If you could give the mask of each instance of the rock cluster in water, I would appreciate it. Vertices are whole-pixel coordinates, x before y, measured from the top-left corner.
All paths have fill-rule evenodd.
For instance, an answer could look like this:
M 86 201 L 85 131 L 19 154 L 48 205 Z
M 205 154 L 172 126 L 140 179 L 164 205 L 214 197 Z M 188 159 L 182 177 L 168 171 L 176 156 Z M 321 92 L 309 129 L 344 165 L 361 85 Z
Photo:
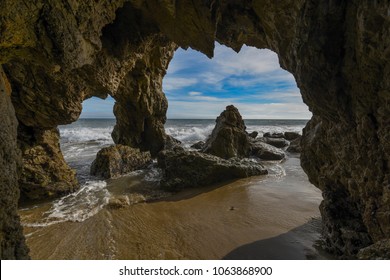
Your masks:
M 301 142 L 301 163 L 311 182 L 323 192 L 324 201 L 321 205 L 326 246 L 334 253 L 346 257 L 353 257 L 363 248 L 390 238 L 390 140 L 389 118 L 390 112 L 390 70 L 389 63 L 390 27 L 389 6 L 387 1 L 331 1 L 327 0 L 237 1 L 191 1 L 177 0 L 174 5 L 168 1 L 129 0 L 109 1 L 42 1 L 2 0 L 0 6 L 0 62 L 10 83 L 6 87 L 12 89 L 10 109 L 3 112 L 1 131 L 9 133 L 5 119 L 19 120 L 17 139 L 12 137 L 0 142 L 2 161 L 15 166 L 15 162 L 27 162 L 29 167 L 3 172 L 6 183 L 1 185 L 2 191 L 15 194 L 1 205 L 5 220 L 13 220 L 18 224 L 13 211 L 3 209 L 15 209 L 18 185 L 15 181 L 15 173 L 20 174 L 21 181 L 33 179 L 31 186 L 45 189 L 69 177 L 68 186 L 58 184 L 63 191 L 71 191 L 78 187 L 61 156 L 50 157 L 58 144 L 43 137 L 24 142 L 25 135 L 50 134 L 58 125 L 71 123 L 80 116 L 82 101 L 92 96 L 104 98 L 109 94 L 116 100 L 114 111 L 117 121 L 113 134 L 114 143 L 150 151 L 155 156 L 165 145 L 164 125 L 168 103 L 162 91 L 162 80 L 176 47 L 192 48 L 212 57 L 215 41 L 239 51 L 244 44 L 276 51 L 282 67 L 294 75 L 303 98 L 313 115 L 303 132 Z M 22 170 L 41 169 L 42 163 L 31 160 L 21 161 L 22 152 L 12 152 L 19 144 L 24 144 L 23 157 L 35 151 L 48 160 L 51 174 L 42 172 L 43 178 L 32 178 Z M 12 246 L 20 241 L 16 237 L 1 248 L 10 257 L 20 257 Z M 1 236 L 16 234 L 20 230 L 16 227 L 2 228 Z
M 165 150 L 159 153 L 158 158 L 158 165 L 163 171 L 163 177 L 161 185 L 168 190 L 179 190 L 188 187 L 205 186 L 233 179 L 259 175 L 263 175 L 268 173 L 264 166 L 261 164 L 260 160 L 280 160 L 284 159 L 285 155 L 284 151 L 266 143 L 266 138 L 256 138 L 248 134 L 243 120 L 237 108 L 230 104 L 220 115 L 216 120 L 215 127 L 205 143 L 201 142 L 196 143 L 191 147 L 200 149 L 200 151 L 187 151 L 180 147 Z M 282 138 L 276 140 L 282 140 L 288 142 Z

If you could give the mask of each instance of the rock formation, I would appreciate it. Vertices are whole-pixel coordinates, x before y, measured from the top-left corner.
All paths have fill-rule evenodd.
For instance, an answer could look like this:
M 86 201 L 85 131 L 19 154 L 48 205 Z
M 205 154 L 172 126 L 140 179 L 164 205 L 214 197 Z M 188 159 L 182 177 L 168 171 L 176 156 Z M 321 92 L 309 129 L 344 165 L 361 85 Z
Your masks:
M 191 148 L 199 150 L 203 149 L 205 145 L 205 142 L 203 141 L 199 141 L 195 143 L 196 144 L 191 145 Z
M 284 137 L 283 138 L 289 141 L 294 140 L 298 138 L 301 138 L 301 135 L 299 133 L 295 132 L 284 132 L 283 136 L 284 134 Z
M 249 132 L 248 136 L 254 139 L 256 139 L 257 135 L 258 137 L 258 132 L 256 131 L 254 131 L 250 133 Z
M 252 142 L 251 145 L 251 154 L 263 160 L 281 160 L 285 158 L 285 154 L 283 150 L 280 149 L 266 143 L 259 139 L 257 140 Z
M 159 153 L 158 158 L 158 165 L 163 171 L 163 178 L 161 182 L 161 186 L 166 189 L 171 191 L 175 191 L 189 187 L 207 186 L 229 180 L 234 179 L 267 174 L 267 170 L 262 165 L 257 162 L 252 161 L 248 159 L 244 159 L 232 158 L 228 160 L 223 159 L 216 156 L 194 151 L 176 150 L 177 151 L 167 150 Z
M 326 244 L 332 252 L 346 257 L 355 256 L 360 249 L 390 237 L 390 140 L 390 99 L 390 18 L 388 1 L 270 0 L 252 1 L 198 1 L 177 0 L 174 4 L 168 1 L 125 0 L 119 1 L 59 1 L 53 0 L 41 1 L 2 0 L 0 4 L 0 60 L 13 87 L 12 102 L 19 122 L 26 128 L 25 133 L 55 129 L 57 125 L 74 122 L 80 114 L 82 101 L 92 96 L 105 97 L 109 94 L 116 100 L 115 113 L 118 122 L 113 133 L 114 142 L 148 150 L 155 154 L 163 147 L 165 135 L 163 128 L 167 104 L 161 89 L 162 78 L 177 46 L 196 49 L 212 58 L 215 40 L 239 52 L 243 44 L 273 50 L 278 54 L 281 66 L 294 75 L 303 99 L 314 115 L 303 131 L 301 162 L 311 182 L 323 191 L 324 200 L 321 206 Z M 18 155 L 6 149 L 7 153 L 1 155 L 3 162 L 16 162 Z M 13 137 L 0 143 L 1 149 L 17 146 Z M 14 209 L 16 194 L 13 199 L 7 200 L 1 209 Z M 12 118 L 12 108 L 3 116 Z M 9 183 L 1 186 L 2 190 L 9 187 Z M 40 147 L 47 144 L 34 142 Z
M 287 149 L 288 152 L 295 153 L 301 153 L 302 149 L 301 150 L 300 138 L 297 138 L 293 140 L 290 143 L 289 147 Z
M 276 139 L 280 138 L 284 138 L 284 134 L 282 133 L 275 132 L 271 133 L 269 132 L 267 132 L 263 134 L 263 137 L 268 138 Z
M 277 138 L 265 137 L 261 137 L 263 138 L 259 138 L 258 140 L 273 146 L 279 148 L 283 148 L 289 146 L 289 141 L 288 141 L 283 138 Z
M 149 152 L 140 152 L 139 149 L 135 149 L 124 145 L 117 144 L 109 147 L 104 148 L 98 152 L 96 159 L 93 162 L 91 166 L 91 175 L 99 176 L 106 179 L 115 177 L 137 170 L 144 168 L 152 162 L 151 157 Z
M 237 108 L 232 105 L 226 107 L 226 110 L 222 112 L 216 120 L 216 125 L 206 142 L 202 151 L 222 158 L 228 159 L 234 157 L 245 157 L 249 155 L 250 151 L 250 140 L 243 120 Z
M 22 200 L 36 200 L 57 197 L 68 193 L 78 189 L 78 183 L 76 177 L 76 172 L 66 164 L 60 149 L 59 140 L 59 132 L 57 128 L 49 129 L 43 129 L 27 127 L 20 123 L 18 130 L 18 144 L 22 154 L 22 170 L 19 182 Z
M 28 258 L 28 250 L 25 244 L 25 240 L 23 235 L 19 217 L 17 213 L 17 207 L 19 195 L 18 180 L 18 170 L 21 166 L 21 160 L 20 153 L 16 146 L 17 128 L 17 122 L 10 98 L 11 87 L 0 65 L 0 119 L 2 123 L 0 126 L 0 200 L 0 259 L 24 259 Z

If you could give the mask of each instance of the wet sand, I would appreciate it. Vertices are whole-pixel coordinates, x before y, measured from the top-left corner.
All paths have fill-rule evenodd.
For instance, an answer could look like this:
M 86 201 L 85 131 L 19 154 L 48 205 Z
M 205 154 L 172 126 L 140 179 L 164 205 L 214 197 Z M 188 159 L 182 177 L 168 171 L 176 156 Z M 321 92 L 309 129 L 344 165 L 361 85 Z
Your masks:
M 119 208 L 107 206 L 95 215 L 82 222 L 64 222 L 42 227 L 24 227 L 32 259 L 322 259 L 327 257 L 318 250 L 317 245 L 320 235 L 319 204 L 322 198 L 320 191 L 309 183 L 306 176 L 299 166 L 299 158 L 291 157 L 280 165 L 285 169 L 285 174 L 275 174 L 250 178 L 227 183 L 217 188 L 213 187 L 196 190 L 188 190 L 172 197 L 152 202 L 135 204 Z M 36 220 L 49 206 L 41 206 L 34 209 L 20 211 L 22 222 L 27 223 L 32 220 Z

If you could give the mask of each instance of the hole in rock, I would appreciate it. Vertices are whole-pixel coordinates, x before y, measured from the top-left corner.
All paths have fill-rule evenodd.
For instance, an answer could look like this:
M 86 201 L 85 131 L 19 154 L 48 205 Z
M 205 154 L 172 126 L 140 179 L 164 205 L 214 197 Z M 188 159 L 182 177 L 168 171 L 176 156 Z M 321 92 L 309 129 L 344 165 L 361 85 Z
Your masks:
M 96 97 L 92 97 L 83 102 L 83 110 L 78 120 L 72 124 L 59 126 L 61 138 L 60 143 L 65 160 L 70 166 L 72 168 L 76 170 L 80 183 L 82 183 L 89 178 L 90 166 L 95 158 L 98 151 L 104 147 L 113 144 L 111 133 L 116 121 L 113 114 L 114 99 L 109 97 L 105 100 Z
M 201 53 L 190 49 L 186 50 L 178 49 L 170 63 L 167 73 L 163 81 L 163 88 L 169 103 L 167 117 L 166 132 L 181 141 L 187 146 L 199 141 L 204 141 L 211 132 L 215 124 L 216 117 L 224 110 L 226 106 L 232 104 L 237 108 L 244 119 L 248 132 L 257 131 L 261 137 L 264 132 L 278 132 L 293 131 L 302 133 L 302 129 L 311 115 L 301 96 L 293 75 L 281 68 L 276 53 L 266 49 L 258 49 L 244 45 L 240 52 L 236 53 L 231 49 L 216 43 L 214 58 L 209 59 Z
M 248 134 L 256 130 L 260 139 L 266 132 L 274 133 L 295 132 L 302 134 L 302 130 L 312 115 L 303 101 L 293 75 L 281 68 L 276 54 L 269 50 L 244 46 L 239 53 L 216 43 L 214 58 L 209 59 L 198 51 L 178 49 L 175 53 L 163 81 L 163 89 L 167 97 L 169 105 L 167 115 L 166 132 L 182 142 L 187 148 L 199 141 L 205 141 L 214 128 L 216 119 L 227 106 L 232 104 L 238 109 L 244 120 Z M 299 153 L 287 152 L 287 146 L 282 146 L 286 156 L 284 160 L 262 160 L 269 173 L 264 176 L 256 176 L 227 183 L 213 192 L 203 195 L 202 207 L 214 206 L 206 215 L 213 216 L 212 212 L 223 209 L 232 214 L 228 217 L 217 217 L 230 225 L 221 237 L 234 235 L 235 230 L 252 241 L 229 252 L 224 258 L 229 259 L 271 259 L 308 258 L 308 254 L 312 254 L 313 258 L 322 258 L 313 248 L 313 244 L 319 239 L 321 223 L 318 207 L 322 199 L 321 192 L 312 185 L 300 165 Z M 266 248 L 276 248 L 270 252 L 263 254 Z M 272 236 L 269 240 L 264 236 Z

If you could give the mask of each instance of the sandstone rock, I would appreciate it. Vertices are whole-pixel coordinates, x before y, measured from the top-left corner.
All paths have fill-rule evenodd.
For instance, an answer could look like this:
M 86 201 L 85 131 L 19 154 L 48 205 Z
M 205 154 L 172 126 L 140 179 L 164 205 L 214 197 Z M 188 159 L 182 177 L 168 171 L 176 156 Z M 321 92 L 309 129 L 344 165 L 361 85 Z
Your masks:
M 288 146 L 287 150 L 288 152 L 295 153 L 301 153 L 301 151 L 300 138 L 297 138 L 295 139 L 290 142 L 289 148 Z
M 96 159 L 93 162 L 91 166 L 91 175 L 98 176 L 107 179 L 116 177 L 130 172 L 136 170 L 144 168 L 152 162 L 151 157 L 149 152 L 140 152 L 139 149 L 135 149 L 130 147 L 118 144 L 119 145 L 113 145 L 109 147 L 104 148 L 98 152 Z
M 76 172 L 70 168 L 64 159 L 60 149 L 59 138 L 60 138 L 58 129 L 41 129 L 24 126 L 20 123 L 18 129 L 18 144 L 22 152 L 23 162 L 21 175 L 19 180 L 19 184 L 21 192 L 21 200 L 38 200 L 50 198 L 55 198 L 71 192 L 77 190 L 79 186 L 76 177 Z
M 284 134 L 282 133 L 275 132 L 271 133 L 272 132 L 267 132 L 263 134 L 263 137 L 270 138 L 284 138 Z
M 359 259 L 368 260 L 389 260 L 390 258 L 390 239 L 384 239 L 386 240 L 382 240 L 375 243 L 374 244 L 362 249 L 358 252 L 357 256 Z
M 203 141 L 199 141 L 195 143 L 196 144 L 191 145 L 191 149 L 192 148 L 200 150 L 204 148 L 205 144 L 205 142 Z
M 226 107 L 226 110 L 222 112 L 216 121 L 216 125 L 207 141 L 206 140 L 205 147 L 201 150 L 204 152 L 227 159 L 234 157 L 245 157 L 249 155 L 250 147 L 249 138 L 245 130 L 246 128 L 243 120 L 237 109 L 232 105 Z
M 248 134 L 249 136 L 250 137 L 254 139 L 256 139 L 257 135 L 258 137 L 258 132 L 256 131 L 254 131 Z
M 172 191 L 183 189 L 189 187 L 205 186 L 233 179 L 259 175 L 267 174 L 267 170 L 259 163 L 246 159 L 242 159 L 232 158 L 227 160 L 211 155 L 193 151 L 186 151 L 161 151 L 158 157 L 158 166 L 163 169 L 163 178 L 161 182 L 162 187 Z
M 285 154 L 282 150 L 275 147 L 266 143 L 264 143 L 260 141 L 257 141 L 252 143 L 251 150 L 252 148 L 251 154 L 263 160 L 281 160 L 285 158 Z
M 285 139 L 290 141 L 293 140 L 298 139 L 296 138 L 301 138 L 301 135 L 299 133 L 295 132 L 284 132 L 284 137 Z
M 164 146 L 165 151 L 166 150 L 170 150 L 175 148 L 181 145 L 181 141 L 180 141 L 169 135 L 166 135 Z
M 288 141 L 283 138 L 275 138 L 264 137 L 259 139 L 259 140 L 263 141 L 263 142 L 278 148 L 283 148 L 288 146 L 289 145 L 289 141 Z
M 28 259 L 28 250 L 25 244 L 22 228 L 20 224 L 20 219 L 17 213 L 19 195 L 18 180 L 18 172 L 21 166 L 21 157 L 17 145 L 17 122 L 10 97 L 11 91 L 9 84 L 1 66 L 0 67 L 0 118 L 1 122 L 0 129 L 0 208 L 0 259 L 4 260 L 9 259 Z
M 115 114 L 118 122 L 113 134 L 115 142 L 151 150 L 154 155 L 164 147 L 164 125 L 167 103 L 162 91 L 162 78 L 177 46 L 196 49 L 212 58 L 215 41 L 239 51 L 244 44 L 275 51 L 283 68 L 293 73 L 303 99 L 314 116 L 303 131 L 301 163 L 311 182 L 325 192 L 323 212 L 325 238 L 333 252 L 346 257 L 354 255 L 360 248 L 390 237 L 389 168 L 390 157 L 389 100 L 389 69 L 390 21 L 387 1 L 289 1 L 198 1 L 152 1 L 140 0 L 122 1 L 40 1 L 2 0 L 0 6 L 0 62 L 6 69 L 13 89 L 12 98 L 17 116 L 22 124 L 35 129 L 52 130 L 59 124 L 73 122 L 80 113 L 82 100 L 92 96 L 106 97 L 108 92 L 117 100 Z M 359 242 L 346 232 L 355 232 L 368 237 Z

